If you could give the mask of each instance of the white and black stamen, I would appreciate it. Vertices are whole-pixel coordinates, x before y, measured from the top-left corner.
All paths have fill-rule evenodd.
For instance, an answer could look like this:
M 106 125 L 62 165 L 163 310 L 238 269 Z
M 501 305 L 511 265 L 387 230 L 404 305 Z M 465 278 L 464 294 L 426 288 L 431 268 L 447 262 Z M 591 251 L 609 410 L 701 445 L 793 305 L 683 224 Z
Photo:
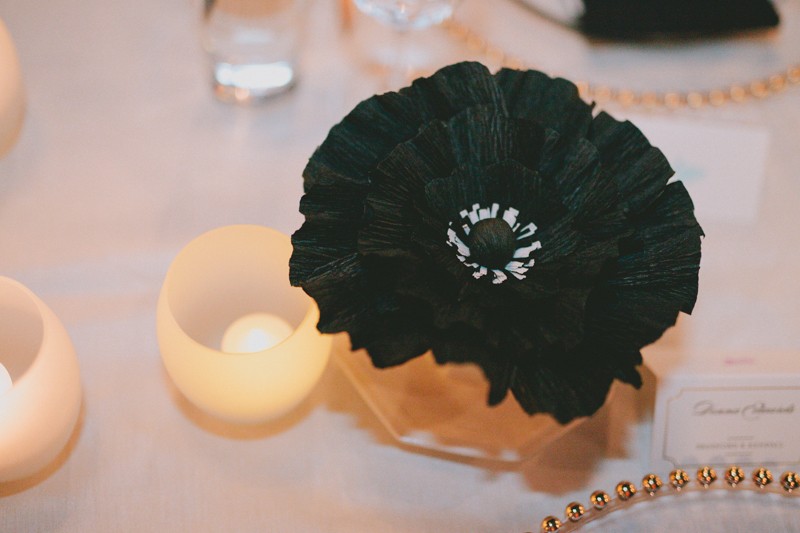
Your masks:
M 479 279 L 492 273 L 492 284 L 500 284 L 507 280 L 510 275 L 520 280 L 524 279 L 535 261 L 531 254 L 542 247 L 540 241 L 533 239 L 538 227 L 533 223 L 522 224 L 518 222 L 519 210 L 509 206 L 501 212 L 499 203 L 493 203 L 487 208 L 475 203 L 470 210 L 464 209 L 459 214 L 462 220 L 449 223 L 447 244 L 456 249 L 456 257 L 466 266 L 472 269 L 474 278 Z

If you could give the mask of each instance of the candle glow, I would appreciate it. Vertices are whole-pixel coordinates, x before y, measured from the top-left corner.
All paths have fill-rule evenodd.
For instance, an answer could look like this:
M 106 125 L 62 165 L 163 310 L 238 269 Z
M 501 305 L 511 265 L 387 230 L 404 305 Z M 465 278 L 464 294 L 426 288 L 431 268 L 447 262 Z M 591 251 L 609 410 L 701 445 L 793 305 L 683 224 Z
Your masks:
M 242 317 L 233 322 L 226 330 L 221 345 L 222 351 L 230 353 L 253 353 L 265 350 L 278 344 L 291 335 L 293 329 L 287 321 L 275 315 L 268 313 L 253 313 Z

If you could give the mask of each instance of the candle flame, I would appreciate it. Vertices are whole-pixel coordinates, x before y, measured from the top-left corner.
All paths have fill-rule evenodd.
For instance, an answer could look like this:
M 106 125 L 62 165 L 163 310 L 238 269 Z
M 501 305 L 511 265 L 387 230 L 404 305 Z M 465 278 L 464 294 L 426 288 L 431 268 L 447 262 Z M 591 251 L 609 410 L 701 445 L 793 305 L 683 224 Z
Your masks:
M 287 322 L 280 317 L 266 313 L 254 313 L 240 318 L 232 323 L 225 332 L 222 341 L 222 350 L 229 353 L 251 353 L 263 351 L 280 343 L 292 333 L 293 329 Z
M 241 342 L 241 348 L 246 352 L 254 352 L 261 351 L 278 343 L 276 342 L 275 336 L 268 333 L 264 330 L 259 328 L 251 328 L 245 335 Z

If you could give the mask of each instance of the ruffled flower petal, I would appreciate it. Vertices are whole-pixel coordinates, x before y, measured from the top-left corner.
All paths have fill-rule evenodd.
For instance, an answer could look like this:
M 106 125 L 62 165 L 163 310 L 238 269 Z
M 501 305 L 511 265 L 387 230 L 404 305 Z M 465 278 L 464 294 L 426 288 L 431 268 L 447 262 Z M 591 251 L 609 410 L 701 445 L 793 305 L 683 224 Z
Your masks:
M 348 331 L 354 349 L 365 348 L 377 367 L 396 366 L 431 349 L 438 363 L 471 363 L 479 365 L 488 381 L 488 403 L 495 405 L 511 394 L 528 413 L 548 412 L 562 423 L 597 411 L 615 378 L 639 387 L 640 348 L 660 337 L 681 311 L 690 312 L 696 298 L 701 230 L 695 219 L 690 198 L 680 183 L 667 184 L 673 172 L 663 155 L 630 123 L 617 121 L 603 112 L 594 117 L 571 83 L 535 72 L 503 70 L 493 76 L 482 64 L 464 63 L 450 66 L 397 92 L 374 97 L 358 105 L 330 134 L 310 160 L 304 173 L 306 193 L 300 207 L 307 220 L 293 236 L 294 251 L 290 264 L 290 279 L 316 299 L 321 311 L 319 329 L 326 332 Z

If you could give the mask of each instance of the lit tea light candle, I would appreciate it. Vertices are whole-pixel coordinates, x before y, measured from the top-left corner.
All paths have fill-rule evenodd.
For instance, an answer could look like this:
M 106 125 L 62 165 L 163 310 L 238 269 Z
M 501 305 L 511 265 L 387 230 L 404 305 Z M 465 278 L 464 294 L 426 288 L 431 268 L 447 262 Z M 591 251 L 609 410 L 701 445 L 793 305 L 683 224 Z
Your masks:
M 4 365 L 0 362 L 0 395 L 11 389 L 13 384 L 10 375 Z
M 301 290 L 289 285 L 288 264 L 292 249 L 289 237 L 268 228 L 251 225 L 237 225 L 213 230 L 195 239 L 180 252 L 169 268 L 160 294 L 157 313 L 157 330 L 160 350 L 166 370 L 176 387 L 193 404 L 209 414 L 235 423 L 259 423 L 281 416 L 301 402 L 309 393 L 320 378 L 329 358 L 331 338 L 318 332 L 319 311 L 314 301 Z
M 0 157 L 3 157 L 11 149 L 19 135 L 24 117 L 24 93 L 21 73 L 13 41 L 2 20 L 0 18 L 0 74 L 0 125 Z
M 242 317 L 238 319 L 226 329 L 221 345 L 222 351 L 230 353 L 254 353 L 270 348 L 278 344 L 291 335 L 293 329 L 287 321 L 278 316 L 268 313 L 254 313 Z
M 35 474 L 50 464 L 66 445 L 75 427 L 80 412 L 81 394 L 79 367 L 71 341 L 61 322 L 41 300 L 24 286 L 8 278 L 0 277 L 0 393 L 0 482 L 22 479 Z

